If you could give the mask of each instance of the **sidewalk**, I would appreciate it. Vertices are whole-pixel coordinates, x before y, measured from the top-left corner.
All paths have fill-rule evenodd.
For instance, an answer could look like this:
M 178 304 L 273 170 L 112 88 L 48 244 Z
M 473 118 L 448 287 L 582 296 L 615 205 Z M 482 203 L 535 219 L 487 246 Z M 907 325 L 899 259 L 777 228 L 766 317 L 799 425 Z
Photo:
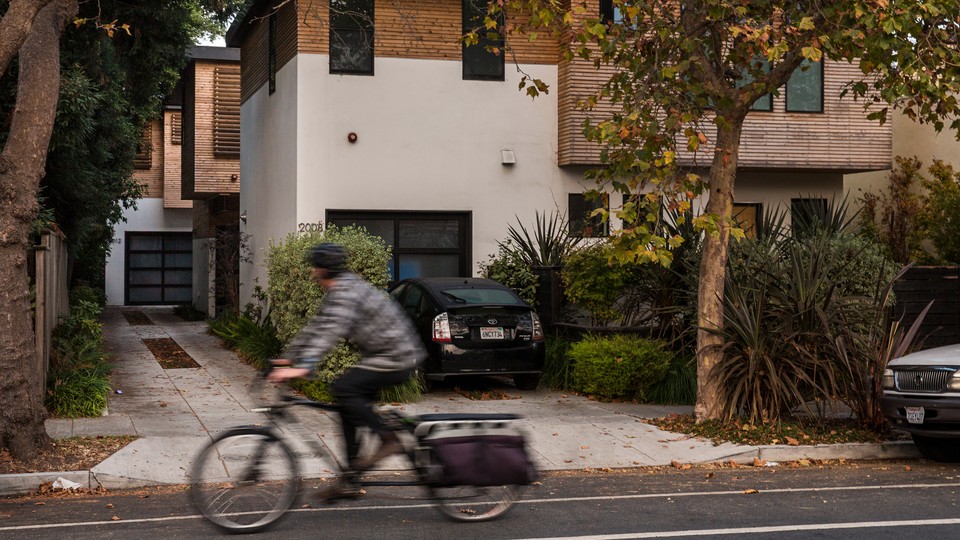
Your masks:
M 0 476 L 0 495 L 26 493 L 60 476 L 89 487 L 112 489 L 187 483 L 191 460 L 214 434 L 234 426 L 263 422 L 263 416 L 248 411 L 257 404 L 248 392 L 255 372 L 208 334 L 206 322 L 184 322 L 167 308 L 142 308 L 154 325 L 130 325 L 118 308 L 107 308 L 103 317 L 106 347 L 114 363 L 113 388 L 122 392 L 111 394 L 106 417 L 82 419 L 49 419 L 45 427 L 53 438 L 105 435 L 136 435 L 140 438 L 88 471 L 61 471 Z M 757 458 L 767 461 L 788 461 L 802 459 L 882 459 L 919 456 L 911 442 L 806 446 L 746 446 L 730 444 L 714 445 L 711 441 L 663 431 L 642 420 L 679 412 L 690 412 L 690 407 L 600 403 L 548 390 L 520 391 L 511 388 L 505 392 L 516 399 L 473 401 L 449 390 L 430 393 L 417 403 L 401 406 L 404 411 L 413 414 L 432 412 L 499 412 L 520 414 L 538 467 L 544 470 L 614 468 L 692 463 L 726 462 L 751 463 Z M 151 338 L 172 338 L 199 364 L 200 368 L 163 369 L 141 340 Z M 307 409 L 299 416 L 301 429 L 338 455 L 343 451 L 335 419 Z M 304 473 L 321 470 L 305 461 Z

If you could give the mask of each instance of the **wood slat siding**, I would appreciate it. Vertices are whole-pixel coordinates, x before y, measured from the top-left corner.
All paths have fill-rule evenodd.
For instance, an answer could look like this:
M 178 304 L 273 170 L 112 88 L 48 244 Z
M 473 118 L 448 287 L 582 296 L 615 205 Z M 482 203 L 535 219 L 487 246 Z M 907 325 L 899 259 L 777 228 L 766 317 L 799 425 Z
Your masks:
M 741 168 L 810 169 L 844 170 L 848 171 L 889 169 L 892 164 L 892 128 L 889 123 L 885 126 L 866 120 L 862 104 L 849 98 L 839 99 L 844 83 L 860 78 L 860 70 L 853 64 L 827 61 L 824 67 L 824 113 L 789 113 L 785 111 L 785 91 L 781 89 L 780 96 L 773 98 L 773 112 L 751 112 L 746 121 L 741 139 L 739 164 Z M 595 93 L 613 73 L 612 68 L 603 66 L 598 71 L 591 62 L 577 59 L 561 63 L 559 69 L 559 129 L 558 160 L 560 165 L 599 165 L 600 147 L 586 140 L 582 133 L 584 120 L 589 117 L 597 119 L 609 118 L 615 107 L 605 100 L 590 112 L 576 110 L 577 101 Z M 713 149 L 709 144 L 702 148 L 697 160 L 700 165 L 709 165 Z M 599 14 L 599 0 L 586 0 L 587 13 Z M 715 140 L 715 128 L 706 122 L 708 140 Z M 680 159 L 690 163 L 693 156 L 680 154 Z
M 163 155 L 160 151 L 153 153 L 152 149 L 158 149 L 163 148 L 162 127 L 159 119 L 150 122 L 149 126 L 144 130 L 142 144 L 147 144 L 151 149 L 149 155 L 151 156 L 146 167 L 135 167 L 133 174 L 134 180 L 144 186 L 143 198 L 160 198 L 164 196 L 164 168 Z
M 215 156 L 216 73 L 218 67 L 235 67 L 227 63 L 197 60 L 192 70 L 193 85 L 186 88 L 184 104 L 184 145 L 183 182 L 185 197 L 192 199 L 204 198 L 221 193 L 239 193 L 239 175 L 240 171 L 239 156 L 226 158 Z M 234 77 L 234 84 L 239 84 L 239 77 Z
M 268 82 L 268 15 L 277 3 L 268 2 L 249 23 L 251 27 L 241 44 L 241 102 L 245 101 Z M 285 1 L 276 12 L 276 66 L 277 72 L 297 54 L 298 22 L 297 2 Z M 299 4 L 310 4 L 314 2 L 299 2 Z
M 960 342 L 960 267 L 954 266 L 944 267 L 912 267 L 893 285 L 896 302 L 893 315 L 897 319 L 902 318 L 903 328 L 908 328 L 932 299 L 934 302 L 920 327 L 920 336 L 930 335 L 924 343 L 924 349 Z
M 461 2 L 448 0 L 375 0 L 374 58 L 407 58 L 460 61 L 462 48 L 458 41 L 462 31 Z M 329 1 L 317 0 L 310 2 L 297 2 L 299 12 L 287 8 L 295 3 L 287 2 L 277 14 L 277 66 L 278 70 L 296 54 L 329 54 Z M 268 24 L 266 19 L 256 19 L 251 23 L 252 28 L 242 41 L 241 47 L 242 83 L 241 99 L 245 101 L 267 82 Z M 525 34 L 508 36 L 506 61 L 524 64 L 557 64 L 559 54 L 557 40 L 544 34 L 531 41 Z M 520 22 L 526 16 L 510 13 L 507 19 L 511 22 Z
M 165 111 L 163 126 L 164 131 L 163 138 L 163 190 L 164 208 L 192 208 L 192 201 L 183 199 L 182 194 L 181 180 L 182 146 L 177 140 L 182 141 L 182 132 L 181 113 L 177 112 Z

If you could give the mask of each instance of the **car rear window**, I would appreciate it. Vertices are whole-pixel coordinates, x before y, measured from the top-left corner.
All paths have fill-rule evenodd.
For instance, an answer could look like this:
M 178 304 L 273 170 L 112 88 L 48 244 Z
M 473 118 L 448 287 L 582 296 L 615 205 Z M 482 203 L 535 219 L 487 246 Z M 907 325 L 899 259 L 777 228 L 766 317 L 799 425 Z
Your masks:
M 467 288 L 446 288 L 441 290 L 442 295 L 447 301 L 457 304 L 519 304 L 520 300 L 511 292 L 507 290 L 497 289 Z

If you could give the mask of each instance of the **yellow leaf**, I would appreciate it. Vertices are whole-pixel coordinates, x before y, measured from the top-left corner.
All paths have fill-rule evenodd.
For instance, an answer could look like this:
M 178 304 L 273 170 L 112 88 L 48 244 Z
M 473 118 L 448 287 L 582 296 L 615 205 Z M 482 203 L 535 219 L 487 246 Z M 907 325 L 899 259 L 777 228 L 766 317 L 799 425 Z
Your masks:
M 743 491 L 743 494 L 758 494 L 759 492 L 758 490 L 754 489 L 747 489 Z

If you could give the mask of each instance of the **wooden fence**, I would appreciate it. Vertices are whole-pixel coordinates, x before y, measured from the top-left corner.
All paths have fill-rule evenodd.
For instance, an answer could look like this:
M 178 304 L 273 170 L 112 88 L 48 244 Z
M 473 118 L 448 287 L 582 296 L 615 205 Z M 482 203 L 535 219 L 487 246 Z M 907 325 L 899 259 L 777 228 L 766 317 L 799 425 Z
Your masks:
M 67 248 L 64 236 L 58 229 L 42 233 L 40 244 L 35 247 L 35 264 L 36 306 L 34 323 L 37 358 L 37 373 L 41 393 L 45 391 L 47 372 L 49 368 L 52 333 L 59 322 L 60 318 L 69 314 L 68 283 L 68 260 Z
M 896 301 L 894 316 L 908 326 L 913 323 L 929 302 L 934 301 L 921 325 L 920 336 L 927 336 L 923 348 L 930 348 L 950 344 L 960 343 L 960 266 L 911 267 L 894 285 Z

